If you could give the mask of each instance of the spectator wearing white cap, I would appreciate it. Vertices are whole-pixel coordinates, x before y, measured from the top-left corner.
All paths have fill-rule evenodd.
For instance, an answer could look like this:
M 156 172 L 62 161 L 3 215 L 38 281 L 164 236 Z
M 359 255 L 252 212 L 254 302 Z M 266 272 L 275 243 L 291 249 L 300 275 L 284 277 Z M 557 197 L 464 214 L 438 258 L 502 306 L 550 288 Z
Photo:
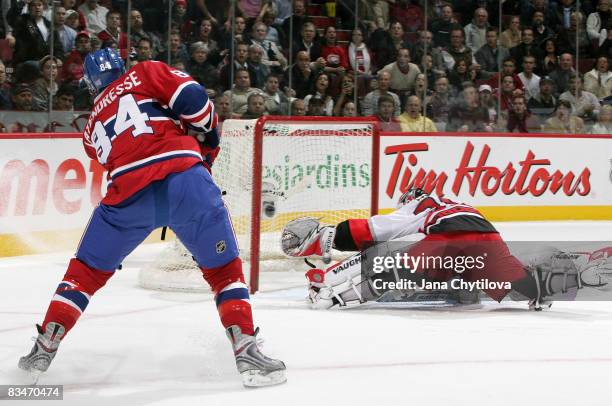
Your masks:
M 79 31 L 80 20 L 80 16 L 79 12 L 73 9 L 66 9 L 65 20 L 65 24 L 66 26 L 71 28 L 77 32 Z
M 488 111 L 489 115 L 489 122 L 488 124 L 492 126 L 497 121 L 498 109 L 497 98 L 493 97 L 493 90 L 491 86 L 487 84 L 483 84 L 479 86 L 479 96 L 480 106 L 484 108 Z

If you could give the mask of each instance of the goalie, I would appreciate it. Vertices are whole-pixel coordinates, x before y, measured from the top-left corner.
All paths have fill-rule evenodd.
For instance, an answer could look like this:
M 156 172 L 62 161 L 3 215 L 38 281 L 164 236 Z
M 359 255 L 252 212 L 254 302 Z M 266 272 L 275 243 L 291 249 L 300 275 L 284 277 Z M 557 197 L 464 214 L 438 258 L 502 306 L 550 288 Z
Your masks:
M 486 265 L 476 271 L 470 270 L 457 274 L 456 269 L 428 268 L 421 262 L 412 262 L 409 274 L 416 285 L 425 287 L 427 282 L 443 282 L 459 277 L 467 282 L 488 281 L 482 289 L 492 299 L 500 301 L 509 293 L 514 300 L 528 300 L 531 309 L 540 310 L 551 305 L 550 300 L 571 290 L 575 291 L 585 285 L 601 288 L 607 284 L 603 281 L 612 271 L 612 249 L 608 248 L 594 252 L 578 267 L 575 256 L 551 249 L 521 256 L 522 262 L 513 255 L 493 225 L 475 207 L 440 197 L 430 196 L 421 189 L 412 188 L 401 196 L 396 211 L 386 215 L 377 215 L 367 219 L 348 219 L 334 226 L 321 226 L 315 218 L 299 218 L 285 225 L 282 236 L 282 249 L 287 255 L 295 257 L 321 256 L 326 263 L 330 262 L 332 248 L 342 251 L 359 251 L 359 253 L 331 266 L 327 270 L 311 269 L 306 275 L 309 281 L 309 298 L 315 308 L 325 308 L 359 304 L 379 299 L 390 290 L 379 289 L 373 281 L 378 275 L 372 271 L 372 259 L 376 257 L 393 257 L 403 252 L 413 257 L 436 257 L 455 258 L 474 254 L 486 247 Z M 389 243 L 419 233 L 426 235 L 421 241 L 398 245 Z M 394 268 L 391 274 L 398 282 L 398 269 Z M 457 290 L 460 303 L 466 296 Z M 474 295 L 468 295 L 468 302 L 473 299 Z

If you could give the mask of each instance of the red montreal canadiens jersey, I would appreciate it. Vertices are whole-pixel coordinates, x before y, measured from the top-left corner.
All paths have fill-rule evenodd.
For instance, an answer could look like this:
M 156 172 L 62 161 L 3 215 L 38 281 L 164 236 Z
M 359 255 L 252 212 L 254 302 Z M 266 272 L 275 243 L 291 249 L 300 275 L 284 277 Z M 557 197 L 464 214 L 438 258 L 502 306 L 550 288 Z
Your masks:
M 432 196 L 424 196 L 410 201 L 390 214 L 374 216 L 368 220 L 370 231 L 374 241 L 387 241 L 411 235 L 416 233 L 433 234 L 452 232 L 481 232 L 486 233 L 497 232 L 491 223 L 485 219 L 480 212 L 470 205 L 455 202 L 445 198 L 439 198 Z
M 188 75 L 161 62 L 142 62 L 133 67 L 97 96 L 83 135 L 84 148 L 89 157 L 101 163 L 108 172 L 109 187 L 102 203 L 112 205 L 119 203 L 156 180 L 161 180 L 171 173 L 184 171 L 203 160 L 201 146 L 195 138 L 186 134 L 188 128 L 207 133 L 214 139 L 211 143 L 214 148 L 219 141 L 216 132 L 217 118 L 213 104 L 209 100 L 204 89 Z

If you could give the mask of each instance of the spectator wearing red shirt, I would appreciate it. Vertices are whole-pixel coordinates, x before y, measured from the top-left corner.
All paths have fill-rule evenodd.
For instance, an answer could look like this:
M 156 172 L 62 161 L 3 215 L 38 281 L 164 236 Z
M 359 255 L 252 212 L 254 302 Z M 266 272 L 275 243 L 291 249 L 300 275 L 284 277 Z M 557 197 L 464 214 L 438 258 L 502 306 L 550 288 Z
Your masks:
M 174 11 L 172 14 L 172 26 L 179 30 L 182 41 L 186 42 L 190 40 L 195 27 L 195 23 L 194 22 L 187 13 L 187 9 L 188 5 L 186 0 L 176 0 L 174 6 Z
M 364 42 L 364 37 L 361 28 L 357 28 L 352 31 L 352 39 L 349 45 L 347 53 L 352 70 L 357 71 L 361 74 L 365 74 L 370 75 L 372 72 L 372 56 L 367 46 Z
M 106 28 L 97 34 L 98 37 L 104 45 L 105 42 L 113 42 L 117 44 L 122 58 L 127 60 L 127 51 L 128 41 L 127 34 L 121 31 L 121 15 L 119 11 L 114 10 L 107 13 L 106 18 Z
M 379 124 L 382 131 L 400 131 L 401 128 L 398 119 L 394 116 L 394 112 L 396 109 L 396 107 L 394 99 L 388 95 L 381 95 L 378 100 L 377 105 L 377 111 L 375 117 Z
M 525 133 L 539 129 L 539 123 L 537 118 L 533 117 L 528 110 L 524 96 L 518 95 L 513 97 L 513 106 L 509 113 L 507 128 L 508 132 L 516 132 Z
M 514 98 L 518 96 L 523 96 L 523 92 L 521 89 L 517 89 L 512 75 L 503 75 L 501 90 L 499 100 L 500 98 L 500 109 L 503 111 L 508 111 L 513 109 Z M 497 99 L 497 94 L 493 96 Z
M 495 74 L 490 78 L 481 83 L 483 84 L 487 84 L 493 88 L 491 89 L 497 90 L 499 87 L 501 81 L 503 81 L 503 77 L 510 74 L 513 78 L 516 89 L 523 90 L 524 86 L 517 73 L 516 72 L 516 61 L 511 57 L 507 57 L 503 62 L 502 71 Z M 502 79 L 500 82 L 500 75 Z
M 324 44 L 321 50 L 321 56 L 325 61 L 325 66 L 324 70 L 330 77 L 331 82 L 330 84 L 332 95 L 337 96 L 340 91 L 340 83 L 342 78 L 349 67 L 349 62 L 346 48 L 337 44 L 336 39 L 336 29 L 332 26 L 328 26 L 325 31 L 324 36 Z
M 83 64 L 85 56 L 91 51 L 90 34 L 86 31 L 82 31 L 77 34 L 75 48 L 66 58 L 63 69 L 63 80 L 68 83 L 73 82 L 75 85 L 83 76 Z
M 394 19 L 400 23 L 404 29 L 411 33 L 421 31 L 424 27 L 424 22 L 425 20 L 422 6 L 414 4 L 407 0 L 400 0 L 391 6 L 391 13 Z

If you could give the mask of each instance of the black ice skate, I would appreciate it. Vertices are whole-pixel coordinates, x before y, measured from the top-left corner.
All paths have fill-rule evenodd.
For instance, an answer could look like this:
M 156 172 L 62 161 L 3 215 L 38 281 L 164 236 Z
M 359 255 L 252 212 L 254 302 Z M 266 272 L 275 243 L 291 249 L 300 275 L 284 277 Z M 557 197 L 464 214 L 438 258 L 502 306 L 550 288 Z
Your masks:
M 258 347 L 256 337 L 260 329 L 256 328 L 254 336 L 243 334 L 240 328 L 234 325 L 229 327 L 226 331 L 233 347 L 237 368 L 242 377 L 244 386 L 249 387 L 260 387 L 280 384 L 286 382 L 285 366 L 282 361 L 269 358 L 262 353 Z
M 31 351 L 28 355 L 21 357 L 18 364 L 19 368 L 30 372 L 36 380 L 39 375 L 47 370 L 56 354 L 61 339 L 65 333 L 65 328 L 57 323 L 51 322 L 46 325 L 45 333 L 42 330 L 42 326 L 36 325 L 39 334 Z

